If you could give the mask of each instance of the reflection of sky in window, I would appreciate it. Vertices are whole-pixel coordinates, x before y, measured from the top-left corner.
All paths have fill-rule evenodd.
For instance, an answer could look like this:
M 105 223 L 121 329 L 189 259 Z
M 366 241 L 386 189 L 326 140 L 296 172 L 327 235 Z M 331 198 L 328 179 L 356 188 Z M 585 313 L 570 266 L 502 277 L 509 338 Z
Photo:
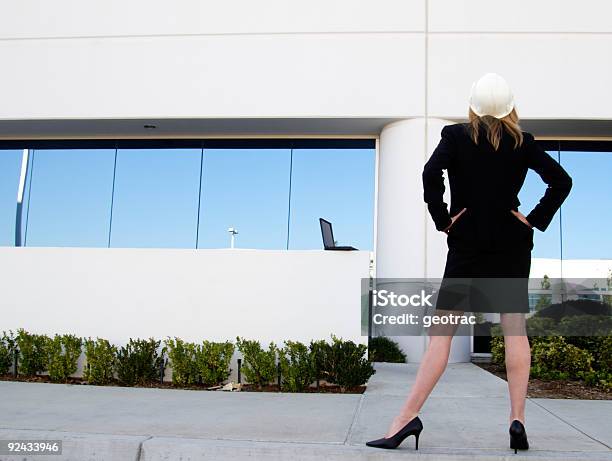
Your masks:
M 35 150 L 30 152 L 31 157 L 30 172 L 32 181 L 27 193 L 31 194 L 28 201 L 29 209 L 25 208 L 27 216 L 27 233 L 24 229 L 26 246 L 72 246 L 103 247 L 108 245 L 108 234 L 114 158 L 115 149 L 84 150 Z M 24 214 L 24 227 L 26 222 Z
M 201 149 L 119 149 L 117 153 L 117 165 L 113 206 L 111 241 L 111 247 L 144 247 L 193 248 L 195 244 L 197 222 L 198 200 L 201 158 Z
M 373 249 L 373 222 L 375 149 L 294 149 L 292 162 L 291 149 L 204 149 L 201 201 L 199 195 L 202 149 L 118 149 L 112 215 L 111 247 L 150 247 L 193 248 L 196 244 L 198 205 L 200 200 L 199 248 L 228 248 L 230 240 L 227 227 L 235 227 L 239 233 L 236 239 L 236 248 L 286 249 L 288 244 L 288 221 L 290 208 L 289 249 L 322 249 L 318 217 L 325 217 L 333 222 L 336 239 L 342 244 L 350 244 L 366 250 Z M 108 246 L 115 149 L 75 149 L 55 150 L 41 149 L 31 154 L 30 175 L 24 200 L 24 228 L 27 222 L 27 246 L 80 246 L 103 247 Z M 0 245 L 14 245 L 15 203 L 21 162 L 22 150 L 4 151 L 0 157 Z
M 612 239 L 610 235 L 612 228 L 612 207 L 610 203 L 612 196 L 612 155 L 608 152 L 573 152 L 561 151 L 561 163 L 573 180 L 573 188 L 562 207 L 563 239 L 563 259 L 612 259 Z
M 533 256 L 543 258 L 561 258 L 561 235 L 563 236 L 563 259 L 612 259 L 612 241 L 609 237 L 609 231 L 612 227 L 611 207 L 609 203 L 612 196 L 612 183 L 609 176 L 612 171 L 612 155 L 608 152 L 572 152 L 562 151 L 559 159 L 559 152 L 548 152 L 552 157 L 559 161 L 573 180 L 573 187 L 569 196 L 555 216 L 548 229 L 543 233 L 535 229 Z M 521 213 L 527 215 L 546 191 L 546 186 L 536 173 L 530 169 L 519 196 Z
M 205 149 L 199 241 L 199 248 L 227 248 L 231 240 L 227 229 L 232 227 L 238 230 L 235 246 L 239 248 L 286 249 L 287 243 L 287 218 L 289 202 L 289 180 L 291 153 L 290 149 Z
M 373 250 L 374 179 L 375 169 L 375 150 L 361 149 L 324 150 L 301 149 L 294 150 L 291 201 L 290 249 L 322 248 L 319 216 L 332 222 L 335 240 L 341 245 L 350 245 L 363 250 Z

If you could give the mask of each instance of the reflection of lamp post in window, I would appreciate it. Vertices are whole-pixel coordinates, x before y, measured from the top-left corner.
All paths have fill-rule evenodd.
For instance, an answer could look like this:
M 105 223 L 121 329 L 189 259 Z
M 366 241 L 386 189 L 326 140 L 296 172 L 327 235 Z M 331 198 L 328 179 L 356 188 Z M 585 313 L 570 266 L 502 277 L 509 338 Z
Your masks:
M 233 250 L 235 243 L 235 235 L 239 234 L 238 233 L 237 229 L 231 227 L 227 229 L 230 234 L 231 238 L 230 244 L 230 248 L 232 248 Z
M 22 235 L 22 215 L 24 190 L 27 179 L 28 168 L 29 150 L 24 148 L 22 156 L 22 161 L 20 177 L 17 195 L 16 221 L 15 224 L 15 246 L 17 247 L 22 246 L 21 233 Z

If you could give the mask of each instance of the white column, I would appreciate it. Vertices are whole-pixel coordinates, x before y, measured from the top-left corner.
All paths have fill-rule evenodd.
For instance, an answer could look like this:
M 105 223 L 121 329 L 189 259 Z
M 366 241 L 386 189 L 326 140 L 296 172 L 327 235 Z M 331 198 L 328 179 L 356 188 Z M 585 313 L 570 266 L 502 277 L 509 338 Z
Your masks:
M 378 205 L 376 259 L 376 277 L 381 278 L 408 278 L 441 277 L 446 254 L 445 236 L 434 228 L 423 201 L 422 181 L 421 176 L 424 163 L 439 141 L 441 127 L 454 122 L 437 119 L 429 119 L 429 132 L 426 137 L 425 118 L 416 118 L 393 122 L 384 127 L 380 135 L 378 177 Z M 409 362 L 419 362 L 426 347 L 427 337 L 401 336 L 391 338 L 397 342 L 406 354 Z M 471 342 L 469 337 L 455 337 L 450 361 L 462 362 L 470 360 L 470 346 Z

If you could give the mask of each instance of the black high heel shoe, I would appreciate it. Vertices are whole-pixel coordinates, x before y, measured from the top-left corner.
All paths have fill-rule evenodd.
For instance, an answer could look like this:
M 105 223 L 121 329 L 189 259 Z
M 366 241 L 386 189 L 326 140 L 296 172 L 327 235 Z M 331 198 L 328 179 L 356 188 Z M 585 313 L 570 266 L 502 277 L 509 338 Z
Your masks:
M 415 449 L 418 450 L 418 443 L 420 434 L 423 428 L 422 423 L 418 416 L 410 421 L 395 434 L 388 438 L 382 438 L 367 442 L 366 445 L 372 447 L 388 449 L 396 449 L 409 435 L 414 435 L 416 440 Z
M 514 420 L 511 424 L 509 429 L 510 437 L 510 448 L 515 450 L 515 455 L 518 449 L 525 450 L 529 449 L 529 445 L 524 425 L 518 420 Z

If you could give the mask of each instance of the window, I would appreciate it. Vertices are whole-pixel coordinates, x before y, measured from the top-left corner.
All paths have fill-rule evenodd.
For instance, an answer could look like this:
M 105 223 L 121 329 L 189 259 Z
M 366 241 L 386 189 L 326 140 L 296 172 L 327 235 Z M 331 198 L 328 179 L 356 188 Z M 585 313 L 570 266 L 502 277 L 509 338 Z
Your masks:
M 573 179 L 573 188 L 544 234 L 536 230 L 534 234 L 534 247 L 532 265 L 532 277 L 540 277 L 544 274 L 554 277 L 562 276 L 567 279 L 596 278 L 607 279 L 612 273 L 612 242 L 608 236 L 608 230 L 612 224 L 608 203 L 612 194 L 612 186 L 609 179 L 609 174 L 612 169 L 612 143 L 605 141 L 540 141 L 541 145 L 560 163 Z M 519 197 L 522 203 L 521 210 L 526 214 L 535 204 L 544 192 L 545 186 L 537 175 L 530 171 Z
M 230 242 L 229 227 L 234 228 L 239 232 L 235 237 L 236 247 L 243 248 L 274 249 L 286 249 L 287 241 L 287 224 L 289 204 L 291 149 L 206 149 L 204 153 L 204 167 L 200 216 L 200 227 L 198 247 L 203 248 L 227 248 Z
M 612 239 L 610 235 L 612 228 L 612 183 L 611 179 L 612 167 L 612 152 L 581 152 L 561 151 L 561 162 L 563 166 L 573 179 L 573 187 L 569 196 L 562 206 L 562 215 L 563 259 L 612 259 Z
M 195 248 L 198 210 L 198 198 L 200 179 L 201 149 L 117 149 L 117 162 L 110 234 L 110 247 L 156 247 Z
M 295 149 L 293 157 L 293 173 L 292 177 L 289 248 L 297 249 L 321 248 L 321 235 L 318 218 L 323 217 L 332 223 L 335 238 L 339 245 L 349 245 L 364 250 L 373 250 L 373 231 L 375 154 L 373 150 L 365 149 L 326 150 L 322 149 Z
M 338 242 L 367 250 L 373 249 L 375 141 L 370 139 L 212 139 L 206 140 L 2 141 L 0 201 L 2 245 L 14 245 L 16 198 L 23 148 L 30 149 L 29 176 L 25 191 L 23 215 L 23 246 L 74 246 L 95 247 L 226 248 L 230 246 L 229 227 L 236 229 L 235 244 L 236 248 L 273 249 L 323 249 L 318 217 L 332 221 Z
M 57 149 L 36 149 L 31 151 L 30 180 L 27 190 L 27 206 L 25 210 L 27 219 L 24 219 L 24 246 L 69 246 L 102 247 L 107 246 L 111 199 L 114 157 L 115 149 Z

